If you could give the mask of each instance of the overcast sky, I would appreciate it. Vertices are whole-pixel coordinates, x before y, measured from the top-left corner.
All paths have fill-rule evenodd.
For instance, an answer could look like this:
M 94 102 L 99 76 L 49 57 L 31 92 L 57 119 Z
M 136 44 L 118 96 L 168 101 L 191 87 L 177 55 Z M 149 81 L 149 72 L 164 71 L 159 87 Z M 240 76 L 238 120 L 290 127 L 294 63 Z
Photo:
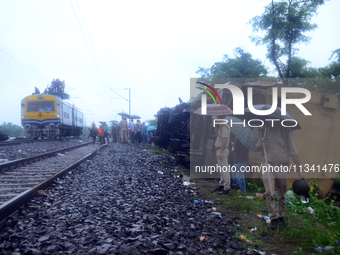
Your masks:
M 265 57 L 266 51 L 264 46 L 256 46 L 248 39 L 252 32 L 251 27 L 247 23 L 252 17 L 262 14 L 270 0 L 178 1 L 133 1 L 37 0 L 0 0 L 0 89 L 1 93 L 0 108 L 0 125 L 5 121 L 20 125 L 20 103 L 22 98 L 31 94 L 36 85 L 42 92 L 55 77 L 66 81 L 66 89 L 73 98 L 69 101 L 85 113 L 87 123 L 120 119 L 116 112 L 129 112 L 129 92 L 123 88 L 131 88 L 131 113 L 140 115 L 143 121 L 153 117 L 161 107 L 172 107 L 179 103 L 178 97 L 187 102 L 190 97 L 190 78 L 199 77 L 196 73 L 199 67 L 211 67 L 214 63 L 222 60 L 224 53 L 233 58 L 233 50 L 237 47 L 241 47 L 266 64 Z M 320 27 L 309 35 L 313 38 L 310 43 L 300 45 L 299 56 L 310 61 L 312 67 L 321 67 L 327 65 L 332 51 L 340 47 L 338 19 L 340 7 L 340 0 L 331 0 L 319 8 L 318 15 L 312 20 Z M 112 88 L 125 99 L 112 92 L 108 87 Z

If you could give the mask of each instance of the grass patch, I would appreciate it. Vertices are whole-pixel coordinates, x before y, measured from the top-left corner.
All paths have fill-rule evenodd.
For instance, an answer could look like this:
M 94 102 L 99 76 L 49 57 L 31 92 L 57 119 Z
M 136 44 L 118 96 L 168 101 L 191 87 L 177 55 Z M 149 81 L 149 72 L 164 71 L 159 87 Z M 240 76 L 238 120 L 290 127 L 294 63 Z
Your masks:
M 217 192 L 210 193 L 211 190 L 218 186 L 218 182 L 210 179 L 195 179 L 195 186 L 199 194 L 198 199 L 204 199 L 213 201 L 219 212 L 226 215 L 226 220 L 235 219 L 238 225 L 236 228 L 237 232 L 237 236 L 244 235 L 251 243 L 244 241 L 246 246 L 248 247 L 255 243 L 263 250 L 277 254 L 316 254 L 315 248 L 321 246 L 334 246 L 335 242 L 340 240 L 340 209 L 334 205 L 334 199 L 328 205 L 326 202 L 327 197 L 319 200 L 317 191 L 318 187 L 316 182 L 312 183 L 314 192 L 310 192 L 310 204 L 303 204 L 299 196 L 295 196 L 295 199 L 290 199 L 295 205 L 286 204 L 286 214 L 285 216 L 287 227 L 279 225 L 277 229 L 273 231 L 268 228 L 268 224 L 256 216 L 259 214 L 268 216 L 268 211 L 266 202 L 263 198 L 255 196 L 255 193 L 264 191 L 262 180 L 247 180 L 247 193 L 231 190 L 230 195 L 218 195 Z M 329 253 L 340 254 L 340 247 L 337 246 Z M 314 209 L 315 213 L 311 214 L 307 208 L 309 205 Z M 258 231 L 252 232 L 249 230 L 256 227 Z M 255 199 L 247 199 L 246 196 L 253 196 Z

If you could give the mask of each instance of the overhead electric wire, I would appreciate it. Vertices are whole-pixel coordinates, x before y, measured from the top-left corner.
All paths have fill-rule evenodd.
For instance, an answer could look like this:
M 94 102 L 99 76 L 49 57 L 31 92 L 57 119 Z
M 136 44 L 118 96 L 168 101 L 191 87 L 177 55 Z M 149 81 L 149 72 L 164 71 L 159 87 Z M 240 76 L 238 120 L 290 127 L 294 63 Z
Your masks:
M 41 78 L 48 82 L 50 82 L 45 78 L 41 76 L 41 75 L 37 73 L 38 72 L 42 74 L 42 75 L 47 76 L 44 74 L 36 68 L 22 59 L 13 52 L 1 44 L 0 45 L 1 46 L 15 56 L 15 57 L 6 52 L 2 49 L 0 49 L 0 50 L 13 59 L 23 66 L 25 67 L 32 72 Z M 31 68 L 35 69 L 37 72 L 31 69 Z M 21 60 L 22 62 L 18 61 Z M 16 59 L 17 58 L 19 59 Z M 25 63 L 22 63 L 23 62 Z
M 87 35 L 92 49 L 95 57 L 95 61 L 96 60 L 99 67 L 99 72 L 100 70 L 101 74 L 103 77 L 105 83 L 106 85 L 106 80 L 104 75 L 103 74 L 102 69 L 101 71 L 102 67 L 101 66 L 95 50 L 89 33 L 84 19 L 79 5 L 77 0 L 76 1 L 80 14 L 81 18 L 85 27 L 85 30 Z
M 89 50 L 95 65 L 100 77 L 102 84 L 105 88 L 107 91 L 107 85 L 105 77 L 103 73 L 103 71 L 101 71 L 101 66 L 98 58 L 91 40 L 91 38 L 87 29 L 87 27 L 80 8 L 78 3 L 76 0 L 80 15 L 82 20 L 85 27 L 86 33 L 91 45 L 91 48 L 90 46 L 87 39 L 81 24 L 79 20 L 75 10 L 71 1 L 72 0 L 69 0 L 74 13 L 84 38 L 87 46 Z M 113 108 L 111 99 L 110 102 L 111 109 Z M 91 49 L 92 46 L 92 51 Z
M 71 0 L 69 0 L 70 3 L 75 16 L 79 25 L 81 31 L 83 35 L 87 46 L 89 50 L 95 65 L 101 79 L 103 83 L 104 88 L 105 87 L 105 83 L 101 73 L 97 64 L 94 56 L 92 52 L 88 42 L 85 34 L 79 20 L 72 3 Z

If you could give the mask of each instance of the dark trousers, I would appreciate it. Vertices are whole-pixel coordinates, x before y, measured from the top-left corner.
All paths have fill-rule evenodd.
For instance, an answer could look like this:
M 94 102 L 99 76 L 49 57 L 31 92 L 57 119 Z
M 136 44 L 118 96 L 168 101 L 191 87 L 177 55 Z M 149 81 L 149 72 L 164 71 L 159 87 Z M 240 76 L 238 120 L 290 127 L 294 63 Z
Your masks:
M 108 138 L 109 134 L 108 133 L 104 133 L 104 136 L 103 143 L 105 143 L 105 139 L 107 139 L 107 144 L 109 144 L 109 136 Z
M 136 134 L 136 139 L 138 143 L 141 143 L 142 142 L 141 131 L 137 131 Z
M 96 140 L 96 136 L 95 136 L 91 138 L 93 139 L 93 146 L 95 144 Z
M 99 141 L 101 145 L 104 143 L 104 136 L 99 136 Z

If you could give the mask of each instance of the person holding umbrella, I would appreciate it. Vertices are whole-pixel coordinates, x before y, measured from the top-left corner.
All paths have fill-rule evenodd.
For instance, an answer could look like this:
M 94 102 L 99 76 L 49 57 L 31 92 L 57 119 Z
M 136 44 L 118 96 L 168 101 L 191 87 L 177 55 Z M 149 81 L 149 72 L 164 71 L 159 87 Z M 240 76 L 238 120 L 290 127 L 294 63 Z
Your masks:
M 279 225 L 286 226 L 284 218 L 286 207 L 286 193 L 289 171 L 284 171 L 284 167 L 289 170 L 289 158 L 290 156 L 296 166 L 300 166 L 301 164 L 299 156 L 295 146 L 292 130 L 282 127 L 280 121 L 274 121 L 274 124 L 266 127 L 261 138 L 258 141 L 256 147 L 258 151 L 263 151 L 264 157 L 264 162 L 262 167 L 266 166 L 266 171 L 263 171 L 262 177 L 266 192 L 266 200 L 271 222 L 269 226 L 273 231 L 276 228 L 278 223 Z M 278 204 L 276 211 L 273 187 L 274 189 L 276 183 L 277 198 Z M 299 177 L 300 179 L 305 177 L 303 172 L 299 172 Z M 280 169 L 277 171 L 270 170 L 270 167 Z
M 244 176 L 244 171 L 242 171 L 247 164 L 248 160 L 249 150 L 256 152 L 257 139 L 252 130 L 249 126 L 245 124 L 246 122 L 236 117 L 232 116 L 227 116 L 226 119 L 230 125 L 231 132 L 235 138 L 233 144 L 233 154 L 234 164 L 231 170 L 235 186 L 240 186 L 240 191 L 246 192 L 246 188 Z M 241 124 L 244 123 L 244 125 Z
M 221 191 L 217 194 L 221 195 L 225 194 L 229 194 L 230 190 L 230 175 L 229 171 L 222 171 L 223 168 L 226 167 L 228 168 L 228 159 L 229 151 L 228 147 L 230 142 L 230 126 L 227 124 L 219 124 L 221 125 L 216 125 L 214 130 L 217 137 L 215 143 L 215 147 L 218 165 L 221 167 L 220 176 L 220 181 L 218 187 L 211 191 L 212 192 Z M 206 113 L 204 114 L 202 107 L 193 112 L 197 114 L 203 115 L 217 116 L 217 118 L 223 120 L 227 116 L 232 114 L 232 110 L 228 106 L 224 105 L 220 101 L 221 105 L 215 104 L 206 104 Z
M 245 146 L 236 138 L 235 139 L 232 145 L 233 150 L 233 154 L 234 164 L 232 168 L 232 174 L 234 183 L 238 189 L 239 187 L 241 192 L 246 192 L 246 187 L 244 175 L 244 171 L 241 170 L 246 166 L 248 161 L 249 149 Z
M 218 165 L 222 167 L 224 166 L 228 166 L 228 160 L 229 150 L 228 148 L 230 140 L 230 128 L 228 124 L 224 124 L 222 125 L 218 125 L 220 126 L 218 130 L 217 131 L 217 126 L 215 126 L 215 132 L 217 137 L 215 142 L 215 146 Z M 220 173 L 220 179 L 219 186 L 213 190 L 211 192 L 220 191 L 218 194 L 221 195 L 225 194 L 229 194 L 230 190 L 230 175 L 229 171 L 225 171 L 225 172 L 221 170 Z M 224 119 L 226 116 L 221 115 L 217 117 L 219 118 L 217 119 Z

